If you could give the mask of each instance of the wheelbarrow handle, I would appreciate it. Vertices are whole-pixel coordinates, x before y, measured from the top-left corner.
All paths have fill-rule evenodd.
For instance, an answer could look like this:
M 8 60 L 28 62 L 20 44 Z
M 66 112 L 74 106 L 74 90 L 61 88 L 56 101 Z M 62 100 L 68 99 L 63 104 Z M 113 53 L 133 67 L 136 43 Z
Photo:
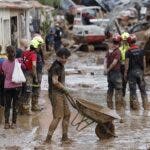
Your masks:
M 75 101 L 73 97 L 68 93 L 67 95 L 66 93 L 66 96 L 68 100 L 72 106 L 73 107 L 76 109 L 77 109 L 77 106 Z

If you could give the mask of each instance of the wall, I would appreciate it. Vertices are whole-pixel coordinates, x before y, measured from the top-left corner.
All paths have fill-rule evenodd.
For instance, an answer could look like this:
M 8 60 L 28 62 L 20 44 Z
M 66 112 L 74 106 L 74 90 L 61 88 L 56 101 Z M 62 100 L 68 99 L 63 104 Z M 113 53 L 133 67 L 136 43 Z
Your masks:
M 10 45 L 11 41 L 10 30 L 10 12 L 9 10 L 1 9 L 0 10 L 0 32 L 1 30 L 0 39 L 0 44 L 2 45 L 3 51 L 4 52 L 6 46 L 9 45 Z
M 29 29 L 29 11 L 27 10 L 17 10 L 11 9 L 13 10 L 8 9 L 4 9 L 0 8 L 0 40 L 0 45 L 2 45 L 3 51 L 1 52 L 5 52 L 6 45 L 7 46 L 12 44 L 12 39 L 13 41 L 15 36 L 16 40 L 16 43 L 18 43 L 14 45 L 19 46 L 19 42 L 21 38 L 26 38 L 30 40 L 31 38 L 30 32 Z M 16 25 L 17 27 L 16 31 L 14 31 L 14 35 L 12 37 L 12 21 L 15 20 L 16 17 L 17 21 Z

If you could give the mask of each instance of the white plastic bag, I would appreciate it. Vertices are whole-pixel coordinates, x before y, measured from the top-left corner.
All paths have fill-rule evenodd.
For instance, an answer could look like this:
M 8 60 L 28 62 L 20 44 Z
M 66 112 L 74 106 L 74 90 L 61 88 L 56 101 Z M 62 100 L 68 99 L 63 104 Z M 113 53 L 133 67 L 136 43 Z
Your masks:
M 26 82 L 26 79 L 23 72 L 21 68 L 21 64 L 19 63 L 17 59 L 15 60 L 15 64 L 12 76 L 12 82 L 17 83 L 21 83 Z

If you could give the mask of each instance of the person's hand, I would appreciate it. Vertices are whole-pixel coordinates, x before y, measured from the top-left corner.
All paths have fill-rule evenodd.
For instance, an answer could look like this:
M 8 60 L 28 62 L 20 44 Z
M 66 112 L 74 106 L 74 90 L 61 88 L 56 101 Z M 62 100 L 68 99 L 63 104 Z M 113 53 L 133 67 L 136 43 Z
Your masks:
M 110 70 L 106 69 L 104 71 L 104 75 L 107 75 L 109 71 Z
M 63 88 L 63 92 L 67 95 L 69 95 L 69 92 L 67 88 Z
M 107 70 L 104 70 L 103 74 L 106 75 L 107 75 Z

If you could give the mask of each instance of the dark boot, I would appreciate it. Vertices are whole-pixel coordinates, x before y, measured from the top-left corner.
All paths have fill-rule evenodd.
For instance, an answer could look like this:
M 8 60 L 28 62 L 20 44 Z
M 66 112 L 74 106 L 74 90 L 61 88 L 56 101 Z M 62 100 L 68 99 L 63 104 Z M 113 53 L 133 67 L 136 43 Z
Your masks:
M 34 111 L 41 111 L 41 109 L 39 105 L 38 104 L 38 97 L 34 96 L 32 96 L 32 106 L 31 110 Z
M 145 110 L 150 110 L 150 103 L 148 101 L 147 95 L 141 95 L 142 99 L 142 103 L 144 111 Z
M 18 114 L 23 115 L 23 104 L 19 103 L 18 108 Z
M 107 93 L 107 107 L 111 109 L 113 109 L 113 99 L 112 101 L 113 97 L 113 92 L 111 93 Z
M 130 96 L 130 108 L 133 110 L 139 110 L 140 108 L 140 106 L 137 98 L 135 97 L 137 96 Z
M 29 104 L 23 104 L 22 113 L 24 115 L 32 115 L 32 112 Z
M 3 119 L 4 113 L 4 106 L 3 108 L 0 104 L 0 124 L 1 124 Z
M 125 107 L 125 102 L 122 96 L 122 91 L 120 90 L 115 90 L 115 102 L 116 110 L 120 110 L 120 109 Z

